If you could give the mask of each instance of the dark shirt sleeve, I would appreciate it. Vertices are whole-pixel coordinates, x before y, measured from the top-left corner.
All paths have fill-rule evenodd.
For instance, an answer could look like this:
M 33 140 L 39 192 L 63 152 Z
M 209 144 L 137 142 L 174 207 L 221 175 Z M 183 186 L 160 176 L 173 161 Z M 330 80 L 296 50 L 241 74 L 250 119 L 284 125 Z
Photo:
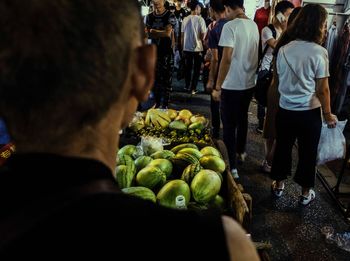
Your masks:
M 215 31 L 215 29 L 213 29 L 209 32 L 208 41 L 208 47 L 211 49 L 218 49 L 218 42 L 217 35 Z
M 173 29 L 174 27 L 175 29 L 176 23 L 176 18 L 175 14 L 170 13 L 167 23 L 166 27 L 167 25 L 171 25 Z

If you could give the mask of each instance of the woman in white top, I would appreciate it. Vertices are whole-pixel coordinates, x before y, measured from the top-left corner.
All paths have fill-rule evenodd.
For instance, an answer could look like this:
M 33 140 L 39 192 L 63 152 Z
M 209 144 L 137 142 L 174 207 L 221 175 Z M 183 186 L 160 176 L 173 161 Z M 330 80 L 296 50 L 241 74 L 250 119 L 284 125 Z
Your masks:
M 327 50 L 320 45 L 324 39 L 326 27 L 327 11 L 319 4 L 309 4 L 302 8 L 295 20 L 287 29 L 285 33 L 281 38 L 276 47 L 277 58 L 276 67 L 279 82 L 278 89 L 280 94 L 279 109 L 276 119 L 276 150 L 274 156 L 271 173 L 273 194 L 278 197 L 282 196 L 284 187 L 284 180 L 291 174 L 292 156 L 292 149 L 296 139 L 298 143 L 298 153 L 299 159 L 296 173 L 294 179 L 302 188 L 302 192 L 299 201 L 303 205 L 309 204 L 315 197 L 314 187 L 316 158 L 322 123 L 321 110 L 325 121 L 329 127 L 336 127 L 336 117 L 331 113 L 328 81 L 329 73 L 329 66 Z
M 272 68 L 273 58 L 273 52 L 282 33 L 286 30 L 289 17 L 293 10 L 294 6 L 291 2 L 287 1 L 281 1 L 276 5 L 275 10 L 275 14 L 272 20 L 272 24 L 263 28 L 261 33 L 261 37 L 262 51 L 267 51 L 262 59 L 261 65 L 259 69 L 259 75 L 265 75 L 269 73 Z M 271 137 L 268 132 L 264 130 L 265 146 L 265 158 L 262 163 L 261 168 L 263 172 L 270 173 L 275 145 L 275 137 Z M 257 131 L 261 130 L 264 126 L 265 116 L 265 108 L 262 104 L 258 104 L 258 111 L 257 115 L 258 117 L 259 123 Z M 274 29 L 275 33 L 271 30 Z M 266 115 L 266 119 L 267 117 L 270 115 Z

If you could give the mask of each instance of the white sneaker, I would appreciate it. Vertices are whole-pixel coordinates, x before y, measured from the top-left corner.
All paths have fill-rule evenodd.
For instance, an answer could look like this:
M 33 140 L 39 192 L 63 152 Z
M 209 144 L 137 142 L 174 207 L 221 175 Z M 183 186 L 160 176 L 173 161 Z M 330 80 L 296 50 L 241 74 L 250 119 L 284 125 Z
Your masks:
M 315 198 L 315 192 L 312 188 L 311 190 L 310 188 L 309 193 L 307 196 L 301 195 L 299 198 L 299 203 L 305 206 L 312 202 Z
M 245 152 L 243 153 L 241 153 L 237 154 L 237 160 L 238 164 L 242 165 L 245 161 L 247 156 L 247 153 Z
M 239 178 L 238 171 L 237 169 L 232 169 L 231 172 L 234 179 L 238 179 Z
M 271 191 L 273 195 L 279 198 L 283 195 L 283 191 L 285 187 L 284 182 L 282 188 L 278 188 L 277 186 L 277 182 L 275 181 L 273 181 L 271 185 Z

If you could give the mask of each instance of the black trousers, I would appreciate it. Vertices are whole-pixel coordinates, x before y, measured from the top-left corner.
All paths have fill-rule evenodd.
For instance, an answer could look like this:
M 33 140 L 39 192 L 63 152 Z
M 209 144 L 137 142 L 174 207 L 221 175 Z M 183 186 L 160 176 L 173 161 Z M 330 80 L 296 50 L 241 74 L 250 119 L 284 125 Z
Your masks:
M 202 53 L 200 52 L 192 52 L 184 51 L 185 69 L 185 79 L 186 87 L 187 89 L 196 90 L 199 79 L 201 66 L 202 62 Z M 192 73 L 193 70 L 193 75 Z
M 249 105 L 251 101 L 253 95 L 254 89 L 240 91 L 230 90 L 222 90 L 220 108 L 221 106 L 221 117 L 223 125 L 223 139 L 226 146 L 228 150 L 230 165 L 231 168 L 236 168 L 237 166 L 236 153 L 241 153 L 245 152 L 246 142 L 247 138 L 248 124 L 248 113 Z
M 271 178 L 278 181 L 284 180 L 291 174 L 292 162 L 292 152 L 293 146 L 296 140 L 298 141 L 298 155 L 299 159 L 296 172 L 294 179 L 296 183 L 303 187 L 308 188 L 314 187 L 315 183 L 315 170 L 318 144 L 320 137 L 322 123 L 321 116 L 321 112 L 320 108 L 306 111 L 291 111 L 280 108 L 276 117 L 276 148 L 272 165 Z
M 171 88 L 172 78 L 172 55 L 170 54 L 158 54 L 157 58 L 156 73 L 155 82 L 153 90 L 155 98 L 156 106 L 157 107 L 167 107 L 169 102 Z
M 211 110 L 212 131 L 213 137 L 215 138 L 219 138 L 220 134 L 220 102 L 215 101 L 212 96 L 211 94 L 211 102 L 210 106 Z
M 257 107 L 257 111 L 258 125 L 259 129 L 263 129 L 264 125 L 265 116 L 266 112 L 265 111 L 265 107 L 261 105 L 258 102 Z

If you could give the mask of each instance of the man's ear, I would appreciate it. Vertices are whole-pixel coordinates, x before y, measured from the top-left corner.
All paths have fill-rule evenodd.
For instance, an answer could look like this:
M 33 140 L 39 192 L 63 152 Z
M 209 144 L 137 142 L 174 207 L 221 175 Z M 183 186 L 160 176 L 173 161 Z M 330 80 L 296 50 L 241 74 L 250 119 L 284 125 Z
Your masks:
M 131 95 L 135 97 L 139 102 L 145 101 L 148 99 L 149 93 L 153 86 L 155 78 L 156 58 L 156 46 L 152 45 L 145 45 L 138 47 L 135 51 L 135 58 L 132 70 L 131 80 L 132 84 L 131 89 Z

